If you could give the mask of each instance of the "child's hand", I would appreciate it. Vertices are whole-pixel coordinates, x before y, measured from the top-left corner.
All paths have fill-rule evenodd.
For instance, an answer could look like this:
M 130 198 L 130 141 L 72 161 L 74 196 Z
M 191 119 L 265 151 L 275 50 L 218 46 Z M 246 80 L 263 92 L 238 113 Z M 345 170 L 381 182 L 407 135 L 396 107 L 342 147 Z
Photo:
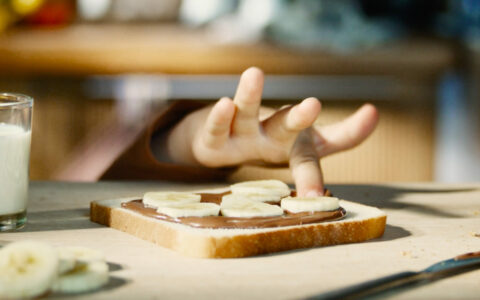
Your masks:
M 192 113 L 179 123 L 172 131 L 168 139 L 168 149 L 170 158 L 174 161 L 179 163 L 194 164 L 212 167 L 232 166 L 247 162 L 258 162 L 278 164 L 287 162 L 291 147 L 300 131 L 311 126 L 316 119 L 320 111 L 320 102 L 314 98 L 307 98 L 299 104 L 276 111 L 262 111 L 271 114 L 262 120 L 259 116 L 260 105 L 263 86 L 263 74 L 258 68 L 250 68 L 243 73 L 234 99 L 222 98 L 214 105 Z
M 290 163 L 299 194 L 304 195 L 311 191 L 315 193 L 324 190 L 318 159 L 326 155 L 353 147 L 365 139 L 374 129 L 377 118 L 375 109 L 372 105 L 365 106 L 349 118 L 339 123 L 325 127 L 311 127 L 318 116 L 321 108 L 320 102 L 314 98 L 307 98 L 299 104 L 278 110 L 260 109 L 261 98 L 263 86 L 263 74 L 258 68 L 250 68 L 242 74 L 234 99 L 222 98 L 215 105 L 193 112 L 174 127 L 167 139 L 167 149 L 171 160 L 178 163 L 215 167 L 232 166 L 247 162 L 257 162 L 275 164 Z

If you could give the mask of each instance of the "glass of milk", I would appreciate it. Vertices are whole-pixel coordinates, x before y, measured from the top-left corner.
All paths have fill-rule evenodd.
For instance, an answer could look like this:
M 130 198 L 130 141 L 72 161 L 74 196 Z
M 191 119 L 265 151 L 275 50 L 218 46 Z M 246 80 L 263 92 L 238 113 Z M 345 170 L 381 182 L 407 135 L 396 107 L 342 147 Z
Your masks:
M 14 230 L 23 227 L 26 221 L 26 211 L 28 196 L 29 170 L 29 160 L 31 137 L 31 129 L 33 100 L 31 97 L 19 94 L 0 93 L 0 231 Z

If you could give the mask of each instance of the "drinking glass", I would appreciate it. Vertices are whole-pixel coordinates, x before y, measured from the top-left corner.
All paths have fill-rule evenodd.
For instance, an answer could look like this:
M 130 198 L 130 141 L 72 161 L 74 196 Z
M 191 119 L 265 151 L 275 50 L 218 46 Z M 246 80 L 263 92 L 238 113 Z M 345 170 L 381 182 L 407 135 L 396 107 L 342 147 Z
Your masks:
M 26 211 L 28 196 L 29 170 L 29 161 L 31 138 L 31 132 L 33 99 L 25 95 L 9 93 L 0 93 L 0 231 L 5 231 L 17 229 L 23 227 L 26 221 Z

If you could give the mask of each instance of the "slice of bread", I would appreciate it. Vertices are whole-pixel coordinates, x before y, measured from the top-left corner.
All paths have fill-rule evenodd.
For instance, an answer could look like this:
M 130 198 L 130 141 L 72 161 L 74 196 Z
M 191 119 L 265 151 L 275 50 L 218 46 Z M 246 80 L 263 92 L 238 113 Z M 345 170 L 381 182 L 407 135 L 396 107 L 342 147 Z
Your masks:
M 91 203 L 90 217 L 92 221 L 101 224 L 120 230 L 146 240 L 171 249 L 188 256 L 207 258 L 230 258 L 243 257 L 283 251 L 303 248 L 360 242 L 379 237 L 383 235 L 386 223 L 386 216 L 380 209 L 343 200 L 340 201 L 340 206 L 346 209 L 348 215 L 342 220 L 329 222 L 271 228 L 251 229 L 215 229 L 195 228 L 185 225 L 154 219 L 126 209 L 121 207 L 121 203 L 137 199 L 129 198 L 97 201 Z

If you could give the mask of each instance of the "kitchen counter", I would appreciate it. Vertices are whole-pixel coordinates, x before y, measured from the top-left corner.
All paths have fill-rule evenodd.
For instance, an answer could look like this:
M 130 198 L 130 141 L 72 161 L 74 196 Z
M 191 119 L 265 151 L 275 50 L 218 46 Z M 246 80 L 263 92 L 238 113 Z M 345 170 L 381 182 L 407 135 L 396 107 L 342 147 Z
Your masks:
M 158 190 L 191 190 L 225 186 L 221 184 L 208 185 L 149 182 L 111 182 L 89 183 L 31 182 L 28 225 L 20 232 L 0 233 L 0 244 L 25 239 L 41 240 L 56 245 L 74 245 L 91 247 L 105 252 L 107 260 L 111 266 L 111 279 L 108 285 L 100 291 L 67 298 L 84 299 L 187 299 L 291 299 L 304 297 L 401 271 L 422 269 L 433 263 L 462 253 L 480 250 L 480 184 L 443 185 L 439 184 L 337 185 L 328 186 L 337 197 L 379 207 L 388 214 L 386 231 L 382 238 L 362 243 L 293 251 L 240 259 L 203 259 L 189 258 L 122 232 L 89 222 L 89 201 L 142 195 L 145 191 Z M 477 299 L 480 294 L 480 269 L 393 294 L 391 299 Z M 55 299 L 61 299 L 63 295 L 50 295 Z

